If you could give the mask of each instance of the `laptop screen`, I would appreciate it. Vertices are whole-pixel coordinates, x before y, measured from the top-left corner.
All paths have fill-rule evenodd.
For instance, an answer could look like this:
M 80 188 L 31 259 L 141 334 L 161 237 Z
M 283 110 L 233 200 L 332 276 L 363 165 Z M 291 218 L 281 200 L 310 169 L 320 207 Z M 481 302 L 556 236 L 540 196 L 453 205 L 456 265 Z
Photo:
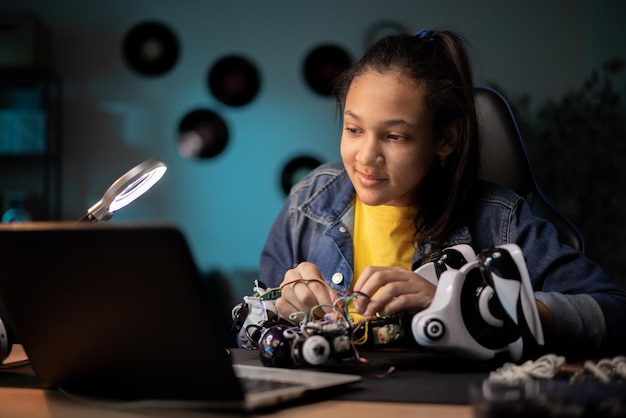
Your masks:
M 74 393 L 125 399 L 140 398 L 206 400 L 240 400 L 242 396 L 221 332 L 203 282 L 183 234 L 176 227 L 164 225 L 78 224 L 62 222 L 0 225 L 0 303 L 30 359 L 34 371 L 46 386 L 63 388 Z

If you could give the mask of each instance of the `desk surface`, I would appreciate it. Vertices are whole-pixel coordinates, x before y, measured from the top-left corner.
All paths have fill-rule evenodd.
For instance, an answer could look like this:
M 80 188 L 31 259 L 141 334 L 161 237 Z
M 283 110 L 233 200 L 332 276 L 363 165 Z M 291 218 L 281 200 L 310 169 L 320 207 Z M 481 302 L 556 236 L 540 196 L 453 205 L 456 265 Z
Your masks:
M 106 417 L 122 418 L 153 417 L 178 417 L 182 418 L 211 417 L 235 417 L 235 414 L 210 411 L 151 409 L 146 408 L 120 409 L 87 403 L 69 398 L 59 392 L 29 387 L 9 386 L 3 382 L 4 377 L 0 371 L 0 417 L 57 418 L 82 418 L 87 416 L 91 418 Z M 414 417 L 420 416 L 437 418 L 442 417 L 472 417 L 472 408 L 468 405 L 451 405 L 403 402 L 388 402 L 353 400 L 327 400 L 291 406 L 281 409 L 247 416 L 303 418 L 308 417 L 312 418 L 341 416 L 343 418 L 361 418 L 387 416 Z M 20 346 L 15 346 L 10 356 L 5 363 L 24 359 L 25 355 Z

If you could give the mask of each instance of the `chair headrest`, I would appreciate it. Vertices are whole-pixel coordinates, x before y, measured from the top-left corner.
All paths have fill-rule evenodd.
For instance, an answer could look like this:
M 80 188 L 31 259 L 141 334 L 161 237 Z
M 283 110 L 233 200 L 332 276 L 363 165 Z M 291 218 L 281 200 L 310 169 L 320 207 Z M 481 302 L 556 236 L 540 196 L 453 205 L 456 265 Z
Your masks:
M 507 187 L 524 196 L 535 190 L 536 183 L 525 146 L 516 121 L 509 105 L 505 98 L 493 88 L 478 85 L 475 89 L 475 101 L 481 150 L 481 178 Z

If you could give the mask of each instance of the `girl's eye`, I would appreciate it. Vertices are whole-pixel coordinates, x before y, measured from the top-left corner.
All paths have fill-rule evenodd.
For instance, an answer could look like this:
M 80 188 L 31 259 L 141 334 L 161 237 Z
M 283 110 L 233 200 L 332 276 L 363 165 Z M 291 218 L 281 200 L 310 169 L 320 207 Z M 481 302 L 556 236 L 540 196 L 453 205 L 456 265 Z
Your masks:
M 358 134 L 359 130 L 357 128 L 345 127 L 345 130 L 349 133 L 353 135 L 354 135 Z
M 394 141 L 399 141 L 404 139 L 404 136 L 397 134 L 389 134 L 388 133 L 387 138 Z

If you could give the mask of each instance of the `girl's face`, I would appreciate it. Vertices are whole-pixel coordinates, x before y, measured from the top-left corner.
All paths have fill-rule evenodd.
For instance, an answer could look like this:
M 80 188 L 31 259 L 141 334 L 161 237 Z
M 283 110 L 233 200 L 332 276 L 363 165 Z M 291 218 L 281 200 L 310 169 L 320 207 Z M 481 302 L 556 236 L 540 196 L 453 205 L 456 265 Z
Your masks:
M 432 113 L 426 106 L 424 98 L 426 86 L 396 72 L 382 74 L 378 72 L 370 70 L 352 81 L 346 97 L 344 112 L 344 123 L 341 141 L 341 154 L 343 163 L 361 201 L 370 206 L 378 205 L 407 206 L 413 203 L 413 197 L 420 188 L 425 177 L 437 156 L 448 156 L 452 151 L 456 142 L 456 131 L 452 128 L 446 130 L 442 138 L 434 138 Z

